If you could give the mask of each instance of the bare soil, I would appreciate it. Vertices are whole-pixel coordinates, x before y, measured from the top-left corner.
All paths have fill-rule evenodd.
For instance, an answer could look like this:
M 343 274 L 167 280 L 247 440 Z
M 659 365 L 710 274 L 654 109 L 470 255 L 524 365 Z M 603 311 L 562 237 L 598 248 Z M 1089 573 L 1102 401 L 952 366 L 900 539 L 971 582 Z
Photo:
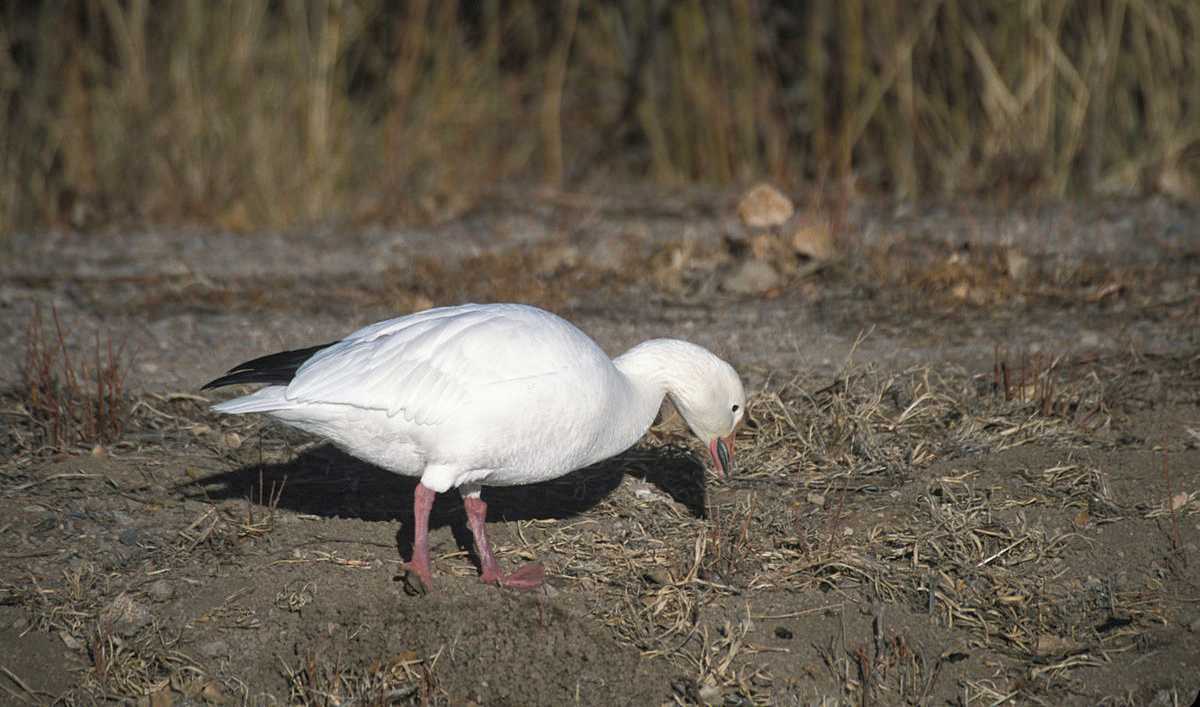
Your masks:
M 855 206 L 841 220 L 838 258 L 823 264 L 753 248 L 731 215 L 734 195 L 691 194 L 652 201 L 635 196 L 504 199 L 452 223 L 406 232 L 358 230 L 252 236 L 195 232 L 13 236 L 0 247 L 0 557 L 0 704 L 281 704 L 1192 704 L 1200 681 L 1200 213 L 1162 201 L 1115 204 Z M 413 484 L 302 435 L 257 419 L 213 416 L 198 386 L 249 356 L 329 341 L 367 322 L 433 305 L 467 301 L 530 301 L 570 317 L 613 355 L 651 335 L 687 337 L 728 357 L 749 384 L 751 422 L 738 433 L 738 476 L 719 482 L 668 407 L 642 444 L 620 456 L 545 485 L 488 491 L 490 528 L 502 563 L 543 562 L 547 588 L 525 595 L 479 584 L 458 498 L 440 497 L 434 516 L 435 592 L 417 596 L 405 580 Z M 81 367 L 100 337 L 124 346 L 125 396 L 119 440 L 49 445 L 22 373 L 34 308 L 60 319 L 65 347 Z M 768 257 L 781 278 L 755 294 L 730 294 L 728 277 L 754 257 Z

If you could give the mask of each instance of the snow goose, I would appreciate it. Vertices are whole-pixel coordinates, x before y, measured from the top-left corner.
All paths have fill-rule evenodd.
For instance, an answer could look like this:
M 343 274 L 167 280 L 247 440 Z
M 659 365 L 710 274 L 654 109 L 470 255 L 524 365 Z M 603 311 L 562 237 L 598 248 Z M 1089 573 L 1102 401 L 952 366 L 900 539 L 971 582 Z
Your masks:
M 244 363 L 205 385 L 205 389 L 245 383 L 267 383 L 259 391 L 212 406 L 215 411 L 232 414 L 264 413 L 287 424 L 325 438 L 352 455 L 393 472 L 421 478 L 414 495 L 414 545 L 409 567 L 428 591 L 431 585 L 427 524 L 435 495 L 457 487 L 463 499 L 485 582 L 531 590 L 543 582 L 543 567 L 532 563 L 510 574 L 502 573 L 485 533 L 486 502 L 481 498 L 482 487 L 529 484 L 554 478 L 622 452 L 636 443 L 652 423 L 665 396 L 669 396 L 693 432 L 706 444 L 716 470 L 724 477 L 731 469 L 734 430 L 744 414 L 745 392 L 733 367 L 700 346 L 674 339 L 650 339 L 612 360 L 585 334 L 563 318 L 531 306 L 512 304 L 467 305 L 432 309 L 370 325 L 333 344 L 271 354 Z

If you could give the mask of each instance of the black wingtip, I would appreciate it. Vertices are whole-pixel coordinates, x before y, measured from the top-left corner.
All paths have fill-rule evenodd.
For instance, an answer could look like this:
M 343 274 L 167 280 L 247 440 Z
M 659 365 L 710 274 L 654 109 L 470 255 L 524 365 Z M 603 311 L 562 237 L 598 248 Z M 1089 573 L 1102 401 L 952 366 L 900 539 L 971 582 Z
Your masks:
M 211 381 L 202 386 L 201 391 L 237 384 L 259 383 L 280 384 L 289 383 L 294 377 L 299 367 L 316 353 L 336 343 L 336 342 L 305 348 L 274 353 L 242 363 L 229 370 L 226 374 Z

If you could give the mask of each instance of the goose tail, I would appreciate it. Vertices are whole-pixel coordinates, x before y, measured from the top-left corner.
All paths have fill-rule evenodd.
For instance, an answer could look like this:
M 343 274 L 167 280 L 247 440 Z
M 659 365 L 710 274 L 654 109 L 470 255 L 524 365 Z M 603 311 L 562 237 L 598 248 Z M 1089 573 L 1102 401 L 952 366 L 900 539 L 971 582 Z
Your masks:
M 216 412 L 228 414 L 239 414 L 275 411 L 291 407 L 292 403 L 285 398 L 286 386 L 280 385 L 272 385 L 259 390 L 251 394 L 235 398 L 213 405 L 210 409 Z

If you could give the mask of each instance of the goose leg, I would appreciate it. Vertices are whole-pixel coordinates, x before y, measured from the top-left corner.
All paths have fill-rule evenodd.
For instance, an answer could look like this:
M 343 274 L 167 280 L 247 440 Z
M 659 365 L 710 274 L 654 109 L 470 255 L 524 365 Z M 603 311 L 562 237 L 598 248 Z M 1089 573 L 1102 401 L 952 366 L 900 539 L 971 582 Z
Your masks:
M 432 589 L 430 562 L 428 543 L 428 534 L 429 518 L 434 502 L 436 492 L 421 484 L 417 484 L 414 496 L 414 535 L 412 556 L 407 568 L 417 575 L 423 585 L 426 592 Z
M 468 525 L 473 535 L 481 566 L 481 580 L 486 583 L 494 583 L 507 587 L 523 590 L 532 590 L 542 585 L 544 581 L 544 568 L 539 564 L 527 564 L 510 574 L 503 574 L 492 552 L 485 530 L 487 505 L 476 492 L 463 497 L 468 521 Z

